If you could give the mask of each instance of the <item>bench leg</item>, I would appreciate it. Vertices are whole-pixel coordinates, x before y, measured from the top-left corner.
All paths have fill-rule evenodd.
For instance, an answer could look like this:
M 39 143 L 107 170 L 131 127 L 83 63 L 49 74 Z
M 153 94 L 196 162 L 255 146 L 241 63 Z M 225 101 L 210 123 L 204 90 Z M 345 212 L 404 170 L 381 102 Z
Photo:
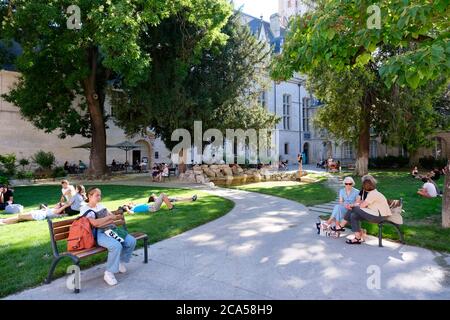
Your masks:
M 382 242 L 382 233 L 383 225 L 381 224 L 378 225 L 379 229 L 378 237 L 379 243 L 379 247 L 383 247 Z
M 148 238 L 144 238 L 144 263 L 148 264 Z
M 58 264 L 63 258 L 67 257 L 71 258 L 75 265 L 79 265 L 79 259 L 73 256 L 69 255 L 61 255 L 63 256 L 54 257 L 48 274 L 44 281 L 45 284 L 49 284 L 52 282 L 53 278 L 53 274 Z

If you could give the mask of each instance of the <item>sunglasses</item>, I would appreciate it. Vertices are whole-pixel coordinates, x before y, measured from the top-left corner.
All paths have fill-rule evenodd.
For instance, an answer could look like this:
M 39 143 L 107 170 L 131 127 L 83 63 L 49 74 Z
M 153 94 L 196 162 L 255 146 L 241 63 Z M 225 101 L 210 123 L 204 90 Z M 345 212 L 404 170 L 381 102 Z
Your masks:
M 345 185 L 354 185 L 351 183 L 345 183 Z

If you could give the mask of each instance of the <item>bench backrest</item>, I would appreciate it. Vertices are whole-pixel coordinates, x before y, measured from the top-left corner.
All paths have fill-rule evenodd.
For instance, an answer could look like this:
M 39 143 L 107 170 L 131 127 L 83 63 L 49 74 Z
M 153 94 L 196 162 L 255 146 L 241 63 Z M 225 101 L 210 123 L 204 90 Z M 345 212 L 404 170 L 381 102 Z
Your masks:
M 49 219 L 49 223 L 50 233 L 52 238 L 51 240 L 56 242 L 57 241 L 66 240 L 68 237 L 71 224 L 77 219 L 75 217 L 74 219 L 70 219 L 61 221 L 54 222 L 50 220 Z M 117 226 L 125 225 L 125 219 L 123 215 L 124 214 L 118 214 L 113 216 L 115 217 L 114 222 Z

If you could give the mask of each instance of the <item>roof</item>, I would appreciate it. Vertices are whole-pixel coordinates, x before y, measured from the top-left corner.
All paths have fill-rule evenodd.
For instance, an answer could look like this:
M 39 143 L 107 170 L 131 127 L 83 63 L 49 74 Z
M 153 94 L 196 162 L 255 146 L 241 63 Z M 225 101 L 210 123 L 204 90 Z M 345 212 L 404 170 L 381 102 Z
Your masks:
M 270 45 L 273 46 L 275 53 L 280 53 L 285 37 L 286 33 L 286 29 L 280 25 L 280 36 L 276 38 L 270 27 L 270 22 L 265 21 L 261 18 L 257 18 L 242 12 L 240 12 L 244 22 L 246 22 L 252 34 L 259 38 L 262 28 L 264 33 L 265 37 Z

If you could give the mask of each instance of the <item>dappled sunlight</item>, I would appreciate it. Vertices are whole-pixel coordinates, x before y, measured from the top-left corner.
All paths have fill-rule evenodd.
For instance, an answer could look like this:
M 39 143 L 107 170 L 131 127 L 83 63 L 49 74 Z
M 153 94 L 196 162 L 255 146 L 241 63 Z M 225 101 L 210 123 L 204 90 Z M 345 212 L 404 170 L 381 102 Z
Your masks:
M 259 233 L 255 230 L 245 230 L 241 232 L 240 232 L 239 236 L 242 237 L 250 237 L 255 236 Z
M 404 292 L 413 293 L 410 291 L 417 291 L 417 293 L 428 292 L 438 292 L 442 290 L 443 286 L 442 284 L 445 280 L 445 271 L 437 266 L 428 265 L 430 266 L 423 266 L 422 268 L 414 270 L 408 272 L 400 273 L 387 280 L 387 287 L 390 289 L 397 289 Z
M 323 242 L 315 245 L 308 245 L 300 243 L 294 243 L 288 248 L 281 250 L 281 256 L 278 261 L 277 265 L 287 265 L 293 262 L 297 261 L 301 263 L 309 263 L 313 262 L 326 263 L 331 263 L 335 259 L 343 258 L 341 254 L 333 253 L 326 253 L 326 246 Z
M 416 252 L 405 252 L 401 253 L 398 253 L 401 255 L 401 259 L 396 258 L 391 256 L 388 257 L 389 261 L 387 262 L 385 266 L 388 267 L 398 267 L 403 266 L 408 263 L 412 263 L 416 261 L 419 256 L 420 255 Z
M 236 245 L 231 246 L 228 248 L 229 252 L 233 254 L 239 256 L 252 254 L 251 253 L 263 242 L 259 241 L 249 241 L 244 243 Z
M 288 279 L 281 282 L 287 286 L 296 289 L 300 289 L 304 287 L 308 284 L 308 281 L 304 280 L 297 276 L 292 276 Z
M 280 232 L 286 230 L 290 227 L 291 223 L 287 220 L 279 217 L 256 217 L 256 218 L 244 221 L 235 225 L 235 226 L 230 227 L 230 230 L 240 230 L 245 229 L 254 230 L 260 233 L 275 233 Z
M 199 246 L 216 246 L 220 247 L 226 244 L 223 240 L 213 240 L 217 237 L 215 235 L 207 233 L 203 233 L 205 234 L 200 234 L 189 238 L 186 240 L 192 242 Z

